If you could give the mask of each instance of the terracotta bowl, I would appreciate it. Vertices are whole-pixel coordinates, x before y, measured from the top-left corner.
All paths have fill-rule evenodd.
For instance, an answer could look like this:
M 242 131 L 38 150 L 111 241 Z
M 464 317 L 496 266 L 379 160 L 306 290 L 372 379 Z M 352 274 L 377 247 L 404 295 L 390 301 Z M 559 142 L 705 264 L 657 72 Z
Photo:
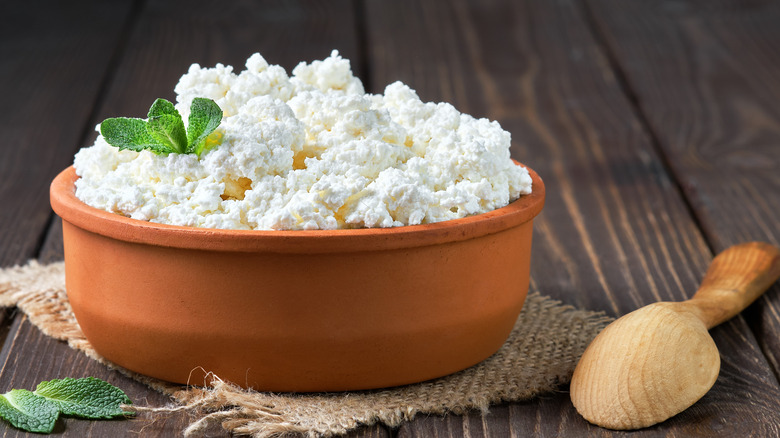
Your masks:
M 431 224 L 393 228 L 320 231 L 250 231 L 206 229 L 164 225 L 135 220 L 87 206 L 74 196 L 75 171 L 71 166 L 56 177 L 51 186 L 51 205 L 62 218 L 67 290 L 72 309 L 87 339 L 104 358 L 135 372 L 177 383 L 203 383 L 207 371 L 244 387 L 270 391 L 332 391 L 366 389 L 407 384 L 442 376 L 472 366 L 496 352 L 508 337 L 528 292 L 533 219 L 543 208 L 545 192 L 542 180 L 531 170 L 534 192 L 498 210 L 466 218 Z

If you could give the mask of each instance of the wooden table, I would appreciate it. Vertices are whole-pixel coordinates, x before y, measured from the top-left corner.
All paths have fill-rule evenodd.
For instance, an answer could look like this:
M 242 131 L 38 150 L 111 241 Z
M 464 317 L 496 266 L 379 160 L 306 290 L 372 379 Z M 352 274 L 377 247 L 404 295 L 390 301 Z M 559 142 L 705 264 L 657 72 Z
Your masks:
M 254 51 L 290 70 L 301 60 L 322 59 L 337 47 L 370 92 L 382 93 L 386 84 L 399 79 L 417 90 L 423 100 L 452 102 L 460 111 L 499 121 L 513 136 L 513 156 L 534 168 L 547 183 L 547 205 L 535 224 L 531 288 L 575 306 L 620 315 L 657 300 L 682 300 L 692 294 L 714 254 L 733 244 L 752 239 L 780 245 L 780 2 L 710 0 L 360 1 L 27 1 L 0 2 L 0 81 L 2 142 L 0 159 L 0 267 L 36 258 L 45 262 L 62 259 L 61 226 L 48 205 L 48 184 L 57 172 L 69 165 L 75 152 L 95 139 L 94 125 L 111 115 L 143 116 L 155 97 L 173 98 L 173 86 L 193 61 L 209 67 L 219 62 L 243 69 L 244 60 Z M 780 436 L 780 287 L 776 284 L 742 315 L 711 331 L 723 357 L 721 374 L 712 390 L 689 410 L 664 423 L 629 435 L 646 436 Z M 420 417 L 394 431 L 377 425 L 351 435 L 381 437 L 622 436 L 588 424 L 573 410 L 566 389 L 531 401 L 494 406 L 487 415 Z M 167 399 L 41 334 L 23 315 L 10 309 L 2 315 L 0 393 L 13 388 L 33 388 L 39 381 L 62 377 L 97 376 L 122 387 L 138 405 L 160 406 Z M 133 420 L 94 422 L 66 419 L 55 431 L 67 437 L 178 436 L 189 419 L 186 414 L 140 415 Z M 2 422 L 2 436 L 25 436 Z

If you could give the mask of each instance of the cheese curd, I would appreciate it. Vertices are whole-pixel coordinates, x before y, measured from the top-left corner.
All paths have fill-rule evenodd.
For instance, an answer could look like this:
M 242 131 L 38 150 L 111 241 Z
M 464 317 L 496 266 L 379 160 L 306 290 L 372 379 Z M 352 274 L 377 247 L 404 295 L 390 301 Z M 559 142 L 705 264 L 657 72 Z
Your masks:
M 75 155 L 76 196 L 88 205 L 136 219 L 176 225 L 213 228 L 280 230 L 402 226 L 443 221 L 491 211 L 531 192 L 531 179 L 526 169 L 510 161 L 510 135 L 496 123 L 462 114 L 448 103 L 423 103 L 413 90 L 399 81 L 389 85 L 381 95 L 366 94 L 360 80 L 352 75 L 349 61 L 334 51 L 326 60 L 298 64 L 290 78 L 282 67 L 268 64 L 259 53 L 248 58 L 245 70 L 236 75 L 230 66 L 203 68 L 194 63 L 175 86 L 177 108 L 186 122 L 193 97 L 212 98 L 225 113 L 217 134 L 221 142 L 198 156 L 189 154 L 157 155 L 148 151 L 136 152 L 114 148 L 99 135 L 93 146 L 84 148 Z

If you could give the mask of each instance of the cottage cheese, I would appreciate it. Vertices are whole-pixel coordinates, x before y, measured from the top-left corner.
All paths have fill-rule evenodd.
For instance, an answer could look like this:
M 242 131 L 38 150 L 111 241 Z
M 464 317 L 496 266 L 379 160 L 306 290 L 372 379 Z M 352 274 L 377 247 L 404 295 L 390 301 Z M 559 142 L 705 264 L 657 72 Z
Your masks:
M 496 123 L 462 114 L 448 103 L 423 103 L 412 89 L 400 82 L 391 83 L 381 95 L 365 94 L 361 81 L 353 76 L 349 62 L 334 51 L 326 60 L 298 64 L 290 78 L 282 67 L 268 64 L 260 54 L 254 54 L 246 61 L 246 69 L 237 75 L 229 65 L 205 69 L 194 63 L 175 86 L 177 108 L 186 122 L 193 97 L 213 98 L 225 113 L 217 133 L 222 142 L 199 156 L 182 154 L 156 155 L 150 152 L 119 151 L 99 136 L 93 145 L 76 153 L 74 165 L 77 173 L 76 196 L 88 205 L 142 220 L 176 225 L 232 229 L 323 229 L 402 226 L 455 219 L 496 209 L 531 191 L 531 180 L 527 170 L 509 160 L 510 135 Z

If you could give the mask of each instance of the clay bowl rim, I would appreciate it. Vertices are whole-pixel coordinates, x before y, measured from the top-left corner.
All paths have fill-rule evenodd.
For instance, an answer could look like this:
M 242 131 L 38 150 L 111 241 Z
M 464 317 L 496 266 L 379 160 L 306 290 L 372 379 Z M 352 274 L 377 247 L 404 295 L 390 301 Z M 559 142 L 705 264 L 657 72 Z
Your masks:
M 532 180 L 532 193 L 522 196 L 505 207 L 481 214 L 434 223 L 387 228 L 366 228 L 327 230 L 233 230 L 189 227 L 155 223 L 134 219 L 92 207 L 84 203 L 75 196 L 75 182 L 78 178 L 72 165 L 59 173 L 51 183 L 50 194 L 52 209 L 64 220 L 87 231 L 126 242 L 185 249 L 225 251 L 286 253 L 290 254 L 373 251 L 418 247 L 458 241 L 496 233 L 519 225 L 533 219 L 543 209 L 545 197 L 545 186 L 538 174 L 529 167 L 517 162 L 528 170 Z

